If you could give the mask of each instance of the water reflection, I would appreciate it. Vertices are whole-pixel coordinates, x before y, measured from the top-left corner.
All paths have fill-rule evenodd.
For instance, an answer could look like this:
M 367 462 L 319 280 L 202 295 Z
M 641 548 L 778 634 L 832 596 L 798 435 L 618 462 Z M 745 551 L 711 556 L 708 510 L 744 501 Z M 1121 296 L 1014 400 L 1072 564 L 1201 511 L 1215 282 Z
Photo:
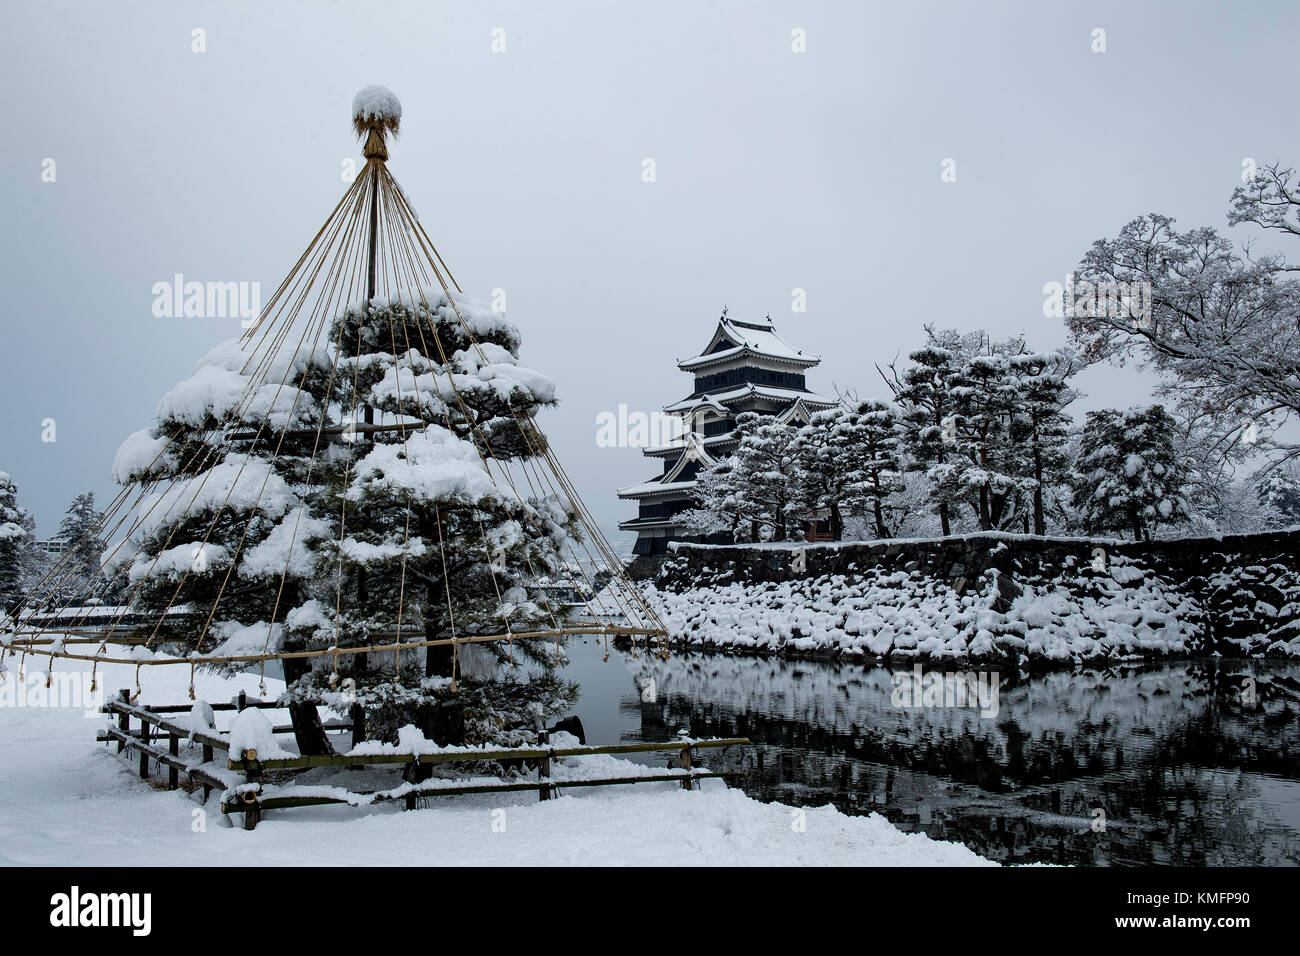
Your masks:
M 794 804 L 833 804 L 848 813 L 880 812 L 901 828 L 964 843 L 983 855 L 1008 862 L 1145 865 L 1295 865 L 1300 856 L 1300 666 L 1214 660 L 1001 678 L 997 716 L 985 719 L 974 709 L 898 709 L 891 704 L 891 671 L 885 668 L 677 652 L 668 661 L 606 649 L 592 642 L 573 646 L 571 676 L 584 685 L 580 712 L 591 742 L 669 739 L 682 726 L 701 736 L 748 736 L 755 746 L 704 754 L 711 769 L 750 771 L 741 784 L 754 797 Z M 643 702 L 639 688 L 653 677 L 656 699 Z

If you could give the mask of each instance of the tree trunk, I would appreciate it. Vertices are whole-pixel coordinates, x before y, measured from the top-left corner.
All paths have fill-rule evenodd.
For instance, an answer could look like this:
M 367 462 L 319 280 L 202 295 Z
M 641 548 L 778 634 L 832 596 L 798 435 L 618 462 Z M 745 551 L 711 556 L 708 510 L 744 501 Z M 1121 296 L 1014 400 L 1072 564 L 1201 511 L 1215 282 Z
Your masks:
M 981 530 L 986 531 L 992 530 L 992 522 L 990 516 L 990 512 L 989 491 L 987 485 L 982 485 L 979 491 L 979 517 Z
M 291 702 L 288 708 L 295 738 L 301 754 L 305 756 L 329 755 L 335 752 L 326 734 L 316 704 L 307 702 Z M 291 685 L 310 670 L 309 658 L 289 658 L 282 661 L 287 687 Z
M 1046 530 L 1042 487 L 1043 471 L 1041 459 L 1041 454 L 1036 448 L 1035 453 L 1035 477 L 1037 484 L 1034 490 L 1033 501 L 1033 519 L 1034 533 L 1041 536 L 1046 534 Z
M 877 536 L 882 539 L 889 537 L 889 533 L 884 524 L 883 517 L 883 511 L 879 495 L 874 498 L 873 505 L 876 526 Z
M 833 500 L 830 506 L 831 528 L 833 540 L 838 541 L 842 541 L 843 531 L 843 522 L 838 501 Z
M 454 650 L 452 645 L 438 645 L 426 647 L 426 666 L 425 671 L 426 677 L 453 677 Z M 436 621 L 427 621 L 425 625 L 425 640 L 439 640 Z M 437 599 L 435 594 L 430 593 L 430 600 L 431 604 Z
M 948 503 L 945 501 L 939 503 L 939 513 L 941 524 L 941 533 L 943 537 L 950 536 L 951 530 Z

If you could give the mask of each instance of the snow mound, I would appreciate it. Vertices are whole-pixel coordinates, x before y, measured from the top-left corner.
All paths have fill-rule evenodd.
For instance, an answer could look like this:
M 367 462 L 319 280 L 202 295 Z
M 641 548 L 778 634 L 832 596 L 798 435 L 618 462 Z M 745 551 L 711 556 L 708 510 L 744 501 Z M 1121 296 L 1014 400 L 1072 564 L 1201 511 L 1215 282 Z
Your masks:
M 232 759 L 238 759 L 244 753 L 251 750 L 256 751 L 258 760 L 293 756 L 289 752 L 280 747 L 274 736 L 272 724 L 257 708 L 248 708 L 237 713 L 229 731 L 229 751 Z

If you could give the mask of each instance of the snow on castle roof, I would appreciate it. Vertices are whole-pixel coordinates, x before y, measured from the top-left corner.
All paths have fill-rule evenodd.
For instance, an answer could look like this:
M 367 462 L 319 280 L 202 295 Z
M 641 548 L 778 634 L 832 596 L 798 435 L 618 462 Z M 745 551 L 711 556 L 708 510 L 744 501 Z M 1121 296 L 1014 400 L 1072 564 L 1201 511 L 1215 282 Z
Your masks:
M 754 322 L 742 321 L 731 318 L 724 313 L 710 342 L 701 354 L 678 362 L 679 368 L 688 370 L 697 366 L 725 360 L 747 351 L 757 354 L 810 366 L 820 363 L 821 357 L 796 348 L 777 333 L 770 317 Z M 723 341 L 731 343 L 732 347 L 713 351 Z
M 772 399 L 792 401 L 802 400 L 806 405 L 832 407 L 839 403 L 836 400 L 816 393 L 774 386 L 764 386 L 749 383 L 721 392 L 716 392 L 701 398 L 688 398 L 663 407 L 664 412 L 676 412 L 688 410 L 702 404 L 707 397 L 711 404 L 721 403 L 726 404 L 754 395 Z

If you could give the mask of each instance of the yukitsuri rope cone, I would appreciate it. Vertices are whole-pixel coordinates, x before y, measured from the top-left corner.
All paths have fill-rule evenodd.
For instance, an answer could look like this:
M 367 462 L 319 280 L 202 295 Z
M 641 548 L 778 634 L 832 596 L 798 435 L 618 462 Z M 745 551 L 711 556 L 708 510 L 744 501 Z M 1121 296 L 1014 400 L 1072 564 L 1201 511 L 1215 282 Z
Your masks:
M 518 363 L 519 333 L 503 316 L 462 292 L 387 166 L 387 135 L 399 133 L 402 106 L 390 91 L 372 85 L 353 100 L 353 128 L 363 142 L 365 165 L 248 332 L 216 349 L 159 403 L 156 425 L 128 437 L 113 466 L 121 488 L 87 541 L 74 543 L 13 614 L 0 645 L 25 668 L 28 657 L 63 658 L 138 665 L 163 666 L 242 668 L 279 659 L 298 702 L 332 704 L 342 677 L 350 692 L 380 708 L 408 709 L 517 661 L 554 662 L 565 635 L 588 634 L 644 637 L 666 655 L 666 631 L 657 613 L 630 580 L 535 422 L 535 412 L 555 402 L 552 382 Z M 103 548 L 103 573 L 86 576 L 80 555 Z M 526 704 L 536 719 L 549 707 L 530 698 Z

